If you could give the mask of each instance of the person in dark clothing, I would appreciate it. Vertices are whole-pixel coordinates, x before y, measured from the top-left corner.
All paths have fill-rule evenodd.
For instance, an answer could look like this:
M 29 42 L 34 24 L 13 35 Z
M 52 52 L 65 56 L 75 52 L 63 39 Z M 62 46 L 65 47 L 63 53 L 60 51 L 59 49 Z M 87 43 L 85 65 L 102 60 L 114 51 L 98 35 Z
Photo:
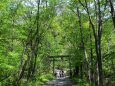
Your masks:
M 55 71 L 54 76 L 57 77 L 57 73 Z
M 62 71 L 60 69 L 59 75 L 60 73 L 60 79 L 62 76 Z
M 62 77 L 64 77 L 64 71 L 62 69 Z

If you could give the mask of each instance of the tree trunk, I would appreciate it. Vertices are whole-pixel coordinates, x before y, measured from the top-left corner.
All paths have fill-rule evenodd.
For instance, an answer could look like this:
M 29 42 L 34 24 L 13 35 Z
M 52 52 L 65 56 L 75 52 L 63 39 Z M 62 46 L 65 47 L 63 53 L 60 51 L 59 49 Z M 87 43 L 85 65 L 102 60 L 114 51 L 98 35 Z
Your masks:
M 80 47 L 82 51 L 83 55 L 83 59 L 82 68 L 83 70 L 82 71 L 88 80 L 88 66 L 87 55 L 85 46 L 83 38 L 83 29 L 82 31 L 83 27 L 82 29 L 82 24 L 80 12 L 78 6 L 77 9 L 78 19 L 80 32 L 81 42 L 81 47 Z
M 26 45 L 25 45 L 27 49 L 25 50 L 22 56 L 23 58 L 24 54 L 27 54 L 28 58 L 27 59 L 24 63 L 24 65 L 20 65 L 23 67 L 21 67 L 20 70 L 18 81 L 19 82 L 24 75 L 24 74 L 26 70 L 25 70 L 27 67 L 27 72 L 29 72 L 25 75 L 27 75 L 27 80 L 32 79 L 33 79 L 34 73 L 35 73 L 36 63 L 38 48 L 39 40 L 40 36 L 39 31 L 39 8 L 40 0 L 38 0 L 38 10 L 36 15 L 36 19 L 34 23 L 35 25 L 36 23 L 36 29 L 34 32 L 31 27 L 31 30 L 29 32 Z M 22 64 L 22 62 L 20 63 Z M 31 19 L 30 20 L 31 22 Z
M 92 39 L 91 30 L 90 32 L 90 63 L 89 72 L 89 76 L 90 86 L 93 86 L 93 54 L 92 43 Z
M 112 3 L 115 3 L 111 0 L 108 0 L 110 4 L 111 11 L 112 21 L 113 19 L 114 30 L 115 28 L 115 13 L 114 4 Z

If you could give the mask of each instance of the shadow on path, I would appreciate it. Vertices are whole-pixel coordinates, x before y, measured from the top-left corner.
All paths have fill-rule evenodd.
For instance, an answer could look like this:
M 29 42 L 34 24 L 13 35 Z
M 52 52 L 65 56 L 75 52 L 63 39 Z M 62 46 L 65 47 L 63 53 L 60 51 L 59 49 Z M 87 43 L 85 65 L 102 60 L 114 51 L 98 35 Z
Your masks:
M 70 79 L 68 78 L 70 77 L 65 77 L 61 78 L 58 78 L 54 80 L 48 82 L 40 86 L 77 86 L 75 85 L 74 85 L 72 80 Z

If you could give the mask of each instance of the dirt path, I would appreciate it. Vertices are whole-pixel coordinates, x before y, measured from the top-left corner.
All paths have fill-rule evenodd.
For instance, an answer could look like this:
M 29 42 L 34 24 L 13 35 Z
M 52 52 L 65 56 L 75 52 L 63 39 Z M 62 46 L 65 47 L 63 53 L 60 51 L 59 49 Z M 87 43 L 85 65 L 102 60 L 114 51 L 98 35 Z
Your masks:
M 69 77 L 62 77 L 64 78 L 60 78 L 47 82 L 46 84 L 40 85 L 43 86 L 77 86 L 73 84 L 72 80 L 69 79 Z

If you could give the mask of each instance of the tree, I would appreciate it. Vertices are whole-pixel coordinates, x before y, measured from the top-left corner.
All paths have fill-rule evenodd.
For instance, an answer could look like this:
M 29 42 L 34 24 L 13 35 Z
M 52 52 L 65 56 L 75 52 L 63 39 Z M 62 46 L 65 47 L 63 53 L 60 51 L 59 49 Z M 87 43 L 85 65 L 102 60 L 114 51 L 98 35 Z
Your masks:
M 111 14 L 112 18 L 114 27 L 115 29 L 115 12 L 114 5 L 114 1 L 112 0 L 108 0 L 109 4 L 110 2 Z

